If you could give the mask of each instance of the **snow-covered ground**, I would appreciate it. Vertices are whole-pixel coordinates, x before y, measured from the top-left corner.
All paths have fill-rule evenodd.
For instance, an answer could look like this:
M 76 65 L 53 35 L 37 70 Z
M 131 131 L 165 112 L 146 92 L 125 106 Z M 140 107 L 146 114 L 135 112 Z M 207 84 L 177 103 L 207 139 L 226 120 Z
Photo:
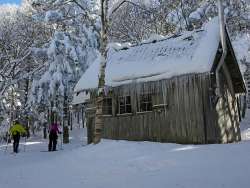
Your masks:
M 243 119 L 241 123 L 241 136 L 243 141 L 250 141 L 250 110 L 248 110 L 246 114 L 246 118 Z
M 142 188 L 244 188 L 250 186 L 250 140 L 250 112 L 247 113 L 248 118 L 242 122 L 242 136 L 245 140 L 239 143 L 218 145 L 188 145 L 168 144 L 148 142 L 135 142 L 103 140 L 99 145 L 85 145 L 82 136 L 82 130 L 74 130 L 72 134 L 71 144 L 62 147 L 64 149 L 56 152 L 39 152 L 47 150 L 47 141 L 42 139 L 36 138 L 27 141 L 24 153 L 24 145 L 20 146 L 21 152 L 16 155 L 11 154 L 11 145 L 5 154 L 5 145 L 0 145 L 0 188 L 44 188 L 46 187 L 61 188 Z M 60 139 L 59 141 L 59 150 L 60 148 Z

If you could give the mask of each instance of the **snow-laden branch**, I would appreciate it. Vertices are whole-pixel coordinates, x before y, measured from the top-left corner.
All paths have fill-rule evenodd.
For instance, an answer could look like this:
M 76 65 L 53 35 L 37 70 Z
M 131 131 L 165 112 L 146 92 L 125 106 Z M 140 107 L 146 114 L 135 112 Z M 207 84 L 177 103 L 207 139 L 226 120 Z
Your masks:
M 30 49 L 29 51 L 28 49 L 25 54 L 27 54 L 22 57 L 17 59 L 15 59 L 10 61 L 10 64 L 15 63 L 19 63 L 24 61 L 31 53 Z
M 2 82 L 0 82 L 3 87 L 2 89 L 1 87 L 0 97 L 0 101 L 4 96 L 4 94 L 9 87 L 13 85 L 18 83 L 20 81 L 24 79 L 26 79 L 33 75 L 37 72 L 41 70 L 43 67 L 44 69 L 44 64 L 43 64 L 39 66 L 32 71 L 28 73 L 24 74 L 20 77 L 16 79 L 9 79 Z
M 3 78 L 6 79 L 11 77 L 11 76 L 7 74 L 13 73 L 18 65 L 23 62 L 26 58 L 30 56 L 31 52 L 29 49 L 24 56 L 20 58 L 12 60 L 8 60 L 8 61 L 1 70 L 1 73 L 0 73 Z M 9 71 L 6 70 L 10 69 L 9 70 Z M 16 72 L 15 76 L 17 74 Z
M 133 2 L 130 0 L 118 0 L 109 8 L 108 13 L 108 18 L 114 13 L 125 3 L 127 3 L 139 8 L 145 11 L 145 12 L 152 13 L 153 13 L 153 12 L 147 9 L 146 9 L 138 4 Z

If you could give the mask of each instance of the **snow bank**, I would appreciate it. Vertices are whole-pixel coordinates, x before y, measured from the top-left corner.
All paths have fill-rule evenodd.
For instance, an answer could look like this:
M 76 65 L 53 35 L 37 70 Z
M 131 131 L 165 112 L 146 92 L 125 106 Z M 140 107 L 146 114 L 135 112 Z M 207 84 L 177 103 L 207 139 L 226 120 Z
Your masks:
M 70 144 L 64 145 L 64 150 L 60 150 L 56 152 L 39 152 L 47 150 L 47 141 L 38 137 L 27 140 L 26 145 L 26 152 L 24 152 L 24 139 L 21 138 L 20 148 L 21 152 L 16 155 L 10 154 L 12 148 L 11 144 L 5 154 L 5 143 L 0 144 L 0 188 L 7 188 L 22 187 L 29 188 L 43 188 L 52 185 L 57 188 L 101 188 L 105 187 L 114 188 L 136 188 L 140 187 L 147 188 L 164 188 L 168 187 L 173 188 L 222 188 L 249 187 L 250 182 L 249 178 L 250 170 L 249 155 L 250 157 L 250 111 L 247 111 L 246 118 L 241 123 L 241 128 L 243 141 L 238 143 L 228 144 L 196 145 L 184 145 L 164 143 L 103 140 L 99 145 L 89 145 L 82 147 L 82 143 L 86 143 L 86 138 L 83 139 L 84 129 L 74 129 L 70 134 Z M 59 139 L 58 145 L 60 146 L 61 140 Z
M 20 145 L 21 153 L 14 155 L 9 154 L 9 149 L 6 154 L 2 153 L 6 146 L 0 146 L 0 188 L 12 188 L 16 187 L 25 188 L 43 188 L 52 186 L 56 188 L 116 188 L 164 188 L 168 187 L 173 188 L 238 188 L 249 187 L 250 179 L 249 181 L 250 167 L 249 159 L 250 153 L 250 142 L 243 142 L 235 144 L 191 145 L 168 144 L 148 142 L 137 142 L 119 141 L 103 140 L 99 145 L 89 145 L 84 147 L 76 146 L 76 141 L 64 146 L 64 150 L 60 150 L 57 152 L 39 152 L 47 149 L 47 143 L 43 140 L 32 140 L 27 142 L 26 147 L 26 153 L 23 152 L 23 144 Z M 80 134 L 83 130 L 75 130 Z M 74 135 L 71 135 L 73 140 L 75 139 Z
M 248 109 L 246 113 L 246 118 L 243 119 L 240 125 L 241 133 L 241 139 L 245 141 L 250 141 L 250 110 Z

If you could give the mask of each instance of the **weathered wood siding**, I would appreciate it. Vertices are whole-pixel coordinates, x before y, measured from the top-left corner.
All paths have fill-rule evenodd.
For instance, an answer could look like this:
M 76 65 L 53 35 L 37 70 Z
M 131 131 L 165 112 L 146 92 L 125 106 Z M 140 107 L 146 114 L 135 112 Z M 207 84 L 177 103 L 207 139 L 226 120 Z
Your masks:
M 207 76 L 201 75 L 184 75 L 186 76 L 177 77 L 167 80 L 131 85 L 114 88 L 113 95 L 114 99 L 119 96 L 131 95 L 133 101 L 132 105 L 133 113 L 128 115 L 118 115 L 111 117 L 106 117 L 105 120 L 104 137 L 114 139 L 139 140 L 147 140 L 163 142 L 194 143 L 204 143 L 204 126 L 203 117 L 200 112 L 202 111 L 202 99 L 200 93 L 202 89 L 198 87 L 203 79 L 204 80 Z M 166 106 L 154 108 L 152 112 L 137 113 L 137 103 L 139 95 L 144 93 L 148 93 L 152 94 L 153 107 L 155 105 L 163 104 Z
M 113 116 L 104 116 L 104 125 L 103 138 L 145 141 L 172 142 L 186 144 L 196 144 L 215 143 L 228 142 L 240 140 L 239 135 L 239 123 L 238 125 L 236 102 L 231 101 L 231 97 L 228 93 L 227 89 L 223 90 L 225 94 L 223 98 L 216 100 L 213 87 L 213 82 L 209 73 L 195 74 L 184 75 L 165 80 L 143 83 L 137 83 L 115 87 L 110 93 L 113 99 Z M 153 107 L 155 105 L 152 112 L 137 113 L 137 104 L 139 96 L 144 93 L 148 93 L 152 94 Z M 117 115 L 118 104 L 117 103 L 119 96 L 127 96 L 131 96 L 132 102 L 132 114 Z M 87 125 L 91 131 L 94 124 L 94 115 L 95 111 L 91 107 L 86 116 L 88 116 Z M 94 95 L 92 95 L 92 99 L 95 99 Z M 91 104 L 93 108 L 94 100 Z M 156 106 L 163 103 L 165 105 Z
M 235 95 L 234 91 L 231 90 L 226 81 L 224 74 L 221 74 L 222 96 L 223 97 L 219 98 L 215 108 L 216 114 L 216 119 L 217 121 L 215 127 L 217 127 L 217 137 L 219 138 L 218 142 L 221 143 L 227 143 L 241 140 L 240 130 L 239 121 L 239 110 L 236 96 Z

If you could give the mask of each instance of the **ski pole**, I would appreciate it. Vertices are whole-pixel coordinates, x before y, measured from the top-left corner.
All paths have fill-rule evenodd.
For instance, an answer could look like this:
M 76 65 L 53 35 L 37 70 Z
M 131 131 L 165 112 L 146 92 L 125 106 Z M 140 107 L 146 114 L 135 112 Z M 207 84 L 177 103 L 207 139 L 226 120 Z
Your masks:
M 9 137 L 10 137 L 8 131 L 7 133 L 6 142 L 5 153 L 6 153 L 8 149 Z
M 26 130 L 25 140 L 24 147 L 24 153 L 26 150 L 26 143 L 28 135 Z M 28 122 L 28 128 L 29 126 L 29 120 Z
M 61 148 L 59 149 L 63 150 L 63 130 L 62 133 L 60 135 L 61 144 Z
M 25 135 L 25 139 L 24 148 L 24 153 L 26 150 L 26 141 L 27 137 Z

